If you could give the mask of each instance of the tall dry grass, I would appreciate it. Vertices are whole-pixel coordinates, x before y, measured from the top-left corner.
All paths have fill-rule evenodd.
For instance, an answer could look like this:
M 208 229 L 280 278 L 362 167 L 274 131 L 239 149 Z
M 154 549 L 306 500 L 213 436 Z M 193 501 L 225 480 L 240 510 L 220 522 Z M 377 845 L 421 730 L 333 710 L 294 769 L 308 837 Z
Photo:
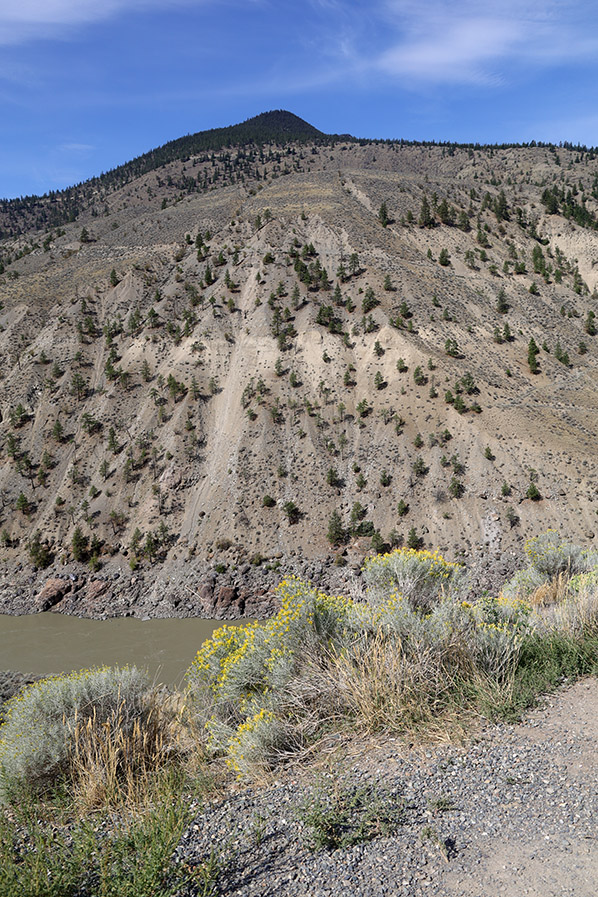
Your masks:
M 164 768 L 169 762 L 179 762 L 188 748 L 180 711 L 167 695 L 155 690 L 145 696 L 142 713 L 132 718 L 125 701 L 121 701 L 108 719 L 100 719 L 94 706 L 88 714 L 78 712 L 73 720 L 65 724 L 65 736 L 68 746 L 68 777 L 75 805 L 82 811 L 114 805 L 145 806 L 151 793 L 157 770 Z

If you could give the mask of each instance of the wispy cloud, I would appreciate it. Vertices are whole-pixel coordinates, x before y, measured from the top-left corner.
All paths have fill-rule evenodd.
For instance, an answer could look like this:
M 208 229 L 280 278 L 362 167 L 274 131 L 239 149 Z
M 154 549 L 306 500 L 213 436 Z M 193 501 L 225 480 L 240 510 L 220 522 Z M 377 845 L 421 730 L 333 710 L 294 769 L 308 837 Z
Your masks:
M 76 27 L 105 21 L 121 13 L 173 7 L 189 4 L 194 0 L 3 0 L 0 4 L 0 45 L 18 44 L 33 39 L 48 38 L 53 39 L 67 37 Z
M 518 44 L 523 43 L 524 37 L 516 23 L 485 18 L 467 20 L 449 24 L 443 29 L 426 37 L 419 37 L 403 40 L 381 55 L 378 61 L 379 68 L 392 75 L 409 77 L 418 80 L 452 82 L 495 82 L 501 78 L 493 67 L 516 49 Z
M 74 153 L 86 153 L 91 151 L 95 149 L 93 145 L 85 143 L 67 142 L 60 145 L 58 149 L 65 152 Z
M 411 0 L 387 0 L 380 9 L 395 37 L 373 62 L 374 66 L 389 76 L 406 79 L 412 83 L 426 82 L 485 84 L 499 84 L 509 79 L 512 64 L 530 67 L 546 66 L 588 59 L 598 54 L 598 39 L 586 36 L 593 31 L 588 26 L 588 15 L 595 20 L 595 12 L 588 2 L 577 0 L 559 3 L 534 0 L 496 0 L 491 4 L 477 0 L 463 0 L 458 5 L 448 0 L 431 0 L 425 4 L 415 3 Z

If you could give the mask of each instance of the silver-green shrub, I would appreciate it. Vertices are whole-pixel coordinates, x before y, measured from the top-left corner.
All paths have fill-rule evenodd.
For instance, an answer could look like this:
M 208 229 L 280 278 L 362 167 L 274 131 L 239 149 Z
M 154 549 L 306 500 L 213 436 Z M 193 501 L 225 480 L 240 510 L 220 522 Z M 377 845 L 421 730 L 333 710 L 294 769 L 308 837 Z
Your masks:
M 525 552 L 529 562 L 528 567 L 516 573 L 503 587 L 503 594 L 509 597 L 528 596 L 545 583 L 560 575 L 571 577 L 591 571 L 598 565 L 598 555 L 595 551 L 584 550 L 579 546 L 561 538 L 560 534 L 554 530 L 549 530 L 528 540 L 525 545 Z
M 580 546 L 562 539 L 557 531 L 549 530 L 526 541 L 525 552 L 530 562 L 531 566 L 541 573 L 546 578 L 551 578 L 565 571 L 571 575 L 587 570 L 584 554 Z
M 67 772 L 78 730 L 91 718 L 97 724 L 115 728 L 117 721 L 120 730 L 132 728 L 144 714 L 149 686 L 146 676 L 134 667 L 115 668 L 103 667 L 49 678 L 35 682 L 5 704 L 5 718 L 0 730 L 0 801 L 5 802 L 15 798 L 22 789 L 38 795 L 60 783 Z
M 503 598 L 484 596 L 473 602 L 461 600 L 457 596 L 445 595 L 425 615 L 413 610 L 411 603 L 402 596 L 394 594 L 383 604 L 378 605 L 373 616 L 374 627 L 400 646 L 402 652 L 407 658 L 421 656 L 422 652 L 431 652 L 437 657 L 450 656 L 452 650 L 457 650 L 463 662 L 467 659 L 489 676 L 502 676 L 516 658 L 523 638 L 532 629 L 531 608 L 524 602 Z

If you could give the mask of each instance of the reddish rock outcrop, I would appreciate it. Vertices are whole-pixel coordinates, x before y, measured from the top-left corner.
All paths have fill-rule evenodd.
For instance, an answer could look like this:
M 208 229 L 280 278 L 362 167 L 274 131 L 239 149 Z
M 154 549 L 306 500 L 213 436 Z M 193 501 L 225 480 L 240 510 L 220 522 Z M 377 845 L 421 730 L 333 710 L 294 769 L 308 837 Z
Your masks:
M 60 602 L 63 598 L 71 589 L 71 581 L 53 577 L 52 579 L 47 580 L 36 599 L 36 607 L 39 612 L 45 612 Z
M 234 586 L 221 586 L 217 592 L 215 604 L 215 615 L 217 619 L 221 618 L 229 613 L 234 609 L 235 616 L 241 616 L 244 608 L 239 606 L 239 597 L 237 588 Z
M 91 580 L 87 585 L 85 592 L 85 602 L 93 603 L 97 598 L 108 590 L 109 583 L 102 580 Z

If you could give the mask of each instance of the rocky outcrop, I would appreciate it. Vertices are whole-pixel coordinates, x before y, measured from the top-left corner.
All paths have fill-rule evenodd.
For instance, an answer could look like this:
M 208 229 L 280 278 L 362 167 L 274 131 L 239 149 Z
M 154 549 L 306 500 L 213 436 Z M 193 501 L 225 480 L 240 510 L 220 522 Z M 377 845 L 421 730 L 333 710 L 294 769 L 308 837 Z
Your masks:
M 47 580 L 42 589 L 37 596 L 36 601 L 36 610 L 39 612 L 45 612 L 58 604 L 71 589 L 71 581 L 58 578 L 52 578 Z
M 104 595 L 109 589 L 109 581 L 95 579 L 90 581 L 85 587 L 84 596 L 84 601 L 89 605 L 93 605 L 100 596 Z

